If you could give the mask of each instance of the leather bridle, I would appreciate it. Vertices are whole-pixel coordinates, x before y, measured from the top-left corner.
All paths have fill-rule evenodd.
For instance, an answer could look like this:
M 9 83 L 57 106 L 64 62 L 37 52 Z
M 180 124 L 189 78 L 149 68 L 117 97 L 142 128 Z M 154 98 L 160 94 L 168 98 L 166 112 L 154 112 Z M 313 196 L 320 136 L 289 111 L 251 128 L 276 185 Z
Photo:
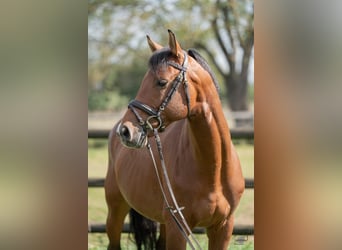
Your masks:
M 165 125 L 161 117 L 161 113 L 163 112 L 182 82 L 185 90 L 188 113 L 188 117 L 190 113 L 190 100 L 188 88 L 188 83 L 186 77 L 186 72 L 188 64 L 188 57 L 186 52 L 184 50 L 184 61 L 181 65 L 172 61 L 168 61 L 167 64 L 179 70 L 180 72 L 174 80 L 171 88 L 167 95 L 157 110 L 154 109 L 148 105 L 141 102 L 137 100 L 133 100 L 129 103 L 128 107 L 134 114 L 142 127 L 144 131 L 158 129 L 156 130 L 162 131 L 165 129 Z M 139 114 L 136 109 L 138 109 L 148 114 L 149 115 L 145 121 L 142 118 Z M 156 121 L 158 122 L 156 126 L 153 126 L 151 122 Z

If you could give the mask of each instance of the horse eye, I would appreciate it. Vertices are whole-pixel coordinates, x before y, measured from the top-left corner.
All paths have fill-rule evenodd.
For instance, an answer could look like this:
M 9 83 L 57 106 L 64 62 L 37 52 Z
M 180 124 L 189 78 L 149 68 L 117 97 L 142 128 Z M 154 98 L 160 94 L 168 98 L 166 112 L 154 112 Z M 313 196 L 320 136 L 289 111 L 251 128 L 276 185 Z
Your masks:
M 168 82 L 167 80 L 163 79 L 159 80 L 158 80 L 157 84 L 161 87 L 165 87 Z

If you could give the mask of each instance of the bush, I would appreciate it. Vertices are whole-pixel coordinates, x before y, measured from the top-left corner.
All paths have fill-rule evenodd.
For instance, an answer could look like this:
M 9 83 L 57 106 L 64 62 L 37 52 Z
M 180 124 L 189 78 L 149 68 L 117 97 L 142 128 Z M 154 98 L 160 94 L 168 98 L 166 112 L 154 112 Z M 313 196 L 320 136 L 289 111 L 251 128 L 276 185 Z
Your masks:
M 128 102 L 129 102 L 129 98 L 126 96 L 121 95 L 117 92 L 107 92 L 108 103 L 107 104 L 107 110 L 119 110 L 123 108 L 127 108 Z
M 108 100 L 104 92 L 94 91 L 89 91 L 88 94 L 88 109 L 89 111 L 100 110 L 105 110 L 107 106 Z
M 122 96 L 117 92 L 96 91 L 89 91 L 88 94 L 88 109 L 89 111 L 108 110 L 118 110 L 128 105 L 128 98 L 124 96 Z

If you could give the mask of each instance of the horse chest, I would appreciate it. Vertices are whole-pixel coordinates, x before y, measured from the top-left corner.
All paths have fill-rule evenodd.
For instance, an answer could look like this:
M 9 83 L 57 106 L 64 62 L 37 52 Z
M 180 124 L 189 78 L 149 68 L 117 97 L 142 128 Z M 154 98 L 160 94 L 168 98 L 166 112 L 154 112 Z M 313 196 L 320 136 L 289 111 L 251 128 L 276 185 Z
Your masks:
M 117 184 L 121 193 L 129 205 L 142 214 L 150 218 L 158 221 L 162 221 L 163 201 L 162 194 L 155 174 L 153 165 L 149 164 L 149 156 L 135 151 L 130 152 L 125 150 L 125 154 L 121 155 L 115 165 L 116 169 L 115 173 Z M 138 155 L 140 160 L 136 160 Z

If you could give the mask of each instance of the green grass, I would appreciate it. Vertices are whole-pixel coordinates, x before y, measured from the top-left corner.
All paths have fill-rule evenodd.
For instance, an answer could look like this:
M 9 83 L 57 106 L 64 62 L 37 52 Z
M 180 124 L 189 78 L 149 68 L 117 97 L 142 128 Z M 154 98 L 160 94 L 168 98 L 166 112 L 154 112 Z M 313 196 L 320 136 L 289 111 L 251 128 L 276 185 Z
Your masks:
M 107 159 L 108 155 L 107 150 L 107 140 L 89 139 L 88 142 L 88 177 L 104 177 L 107 169 Z M 104 223 L 106 218 L 107 210 L 104 195 L 104 188 L 88 188 L 88 223 Z M 246 189 L 235 215 L 235 224 L 254 224 L 254 189 Z M 244 175 L 247 178 L 254 178 L 254 145 L 244 141 L 239 141 L 241 142 L 234 143 L 240 159 Z M 108 243 L 106 234 L 88 234 L 88 250 L 105 250 Z M 242 245 L 240 239 L 244 239 L 244 236 L 234 236 L 230 243 L 229 250 L 247 250 L 254 249 L 254 237 L 249 237 Z M 129 239 L 127 234 L 122 234 L 122 245 L 123 249 L 128 250 L 136 249 L 134 244 Z M 206 235 L 199 235 L 195 235 L 203 249 L 207 249 L 207 239 Z
M 254 237 L 248 236 L 250 237 L 234 236 L 233 237 L 230 243 L 228 250 L 253 250 L 254 248 Z M 106 250 L 106 245 L 107 247 L 108 242 L 107 238 L 105 234 L 101 234 L 97 233 L 95 234 L 88 234 L 88 249 L 91 250 Z M 122 236 L 121 245 L 123 250 L 136 250 L 136 246 L 135 245 L 129 237 L 128 234 L 122 234 Z M 202 249 L 208 249 L 208 244 L 206 235 L 197 235 L 199 234 L 195 235 L 196 238 L 199 242 Z M 189 250 L 191 249 L 188 245 L 187 249 Z M 241 237 L 243 241 L 245 242 L 241 243 Z

